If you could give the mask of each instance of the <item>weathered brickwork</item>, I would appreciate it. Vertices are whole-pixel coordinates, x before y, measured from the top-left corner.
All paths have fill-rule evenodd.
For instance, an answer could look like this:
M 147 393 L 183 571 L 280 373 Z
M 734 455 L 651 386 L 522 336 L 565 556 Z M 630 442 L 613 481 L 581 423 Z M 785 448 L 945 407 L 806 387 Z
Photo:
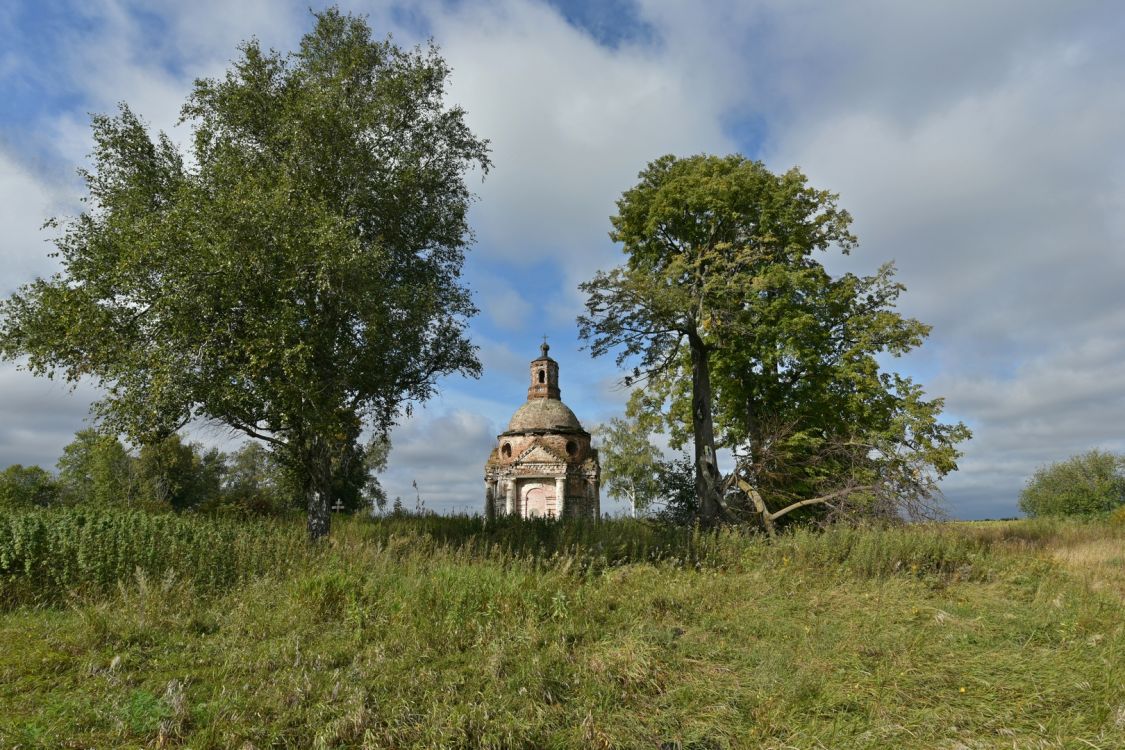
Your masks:
M 576 416 L 560 399 L 558 363 L 548 356 L 549 347 L 545 342 L 541 347 L 541 356 L 530 363 L 530 383 L 526 402 L 515 412 L 506 431 L 497 436 L 497 443 L 485 465 L 485 514 L 490 519 L 498 515 L 514 514 L 526 517 L 600 517 L 600 469 L 596 450 L 592 448 L 590 435 L 582 427 Z

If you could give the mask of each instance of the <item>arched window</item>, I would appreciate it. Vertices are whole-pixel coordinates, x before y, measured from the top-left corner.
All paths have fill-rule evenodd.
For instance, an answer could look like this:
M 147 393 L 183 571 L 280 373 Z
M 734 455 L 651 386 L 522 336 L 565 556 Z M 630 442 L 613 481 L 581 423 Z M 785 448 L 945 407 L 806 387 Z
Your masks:
M 578 446 L 576 442 L 571 440 L 566 443 L 566 451 L 569 455 L 574 456 L 578 450 Z
M 538 373 L 538 382 L 541 384 L 545 383 L 545 371 L 541 369 Z
M 512 453 L 511 445 L 509 443 L 505 443 L 502 447 L 501 452 L 504 458 L 510 458 Z

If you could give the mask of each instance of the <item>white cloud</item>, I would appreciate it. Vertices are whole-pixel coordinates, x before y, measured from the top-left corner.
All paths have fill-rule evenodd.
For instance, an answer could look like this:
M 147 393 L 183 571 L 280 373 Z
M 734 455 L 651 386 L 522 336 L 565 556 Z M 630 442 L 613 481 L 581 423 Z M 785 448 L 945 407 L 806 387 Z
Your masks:
M 926 319 L 965 332 L 978 329 L 993 335 L 1022 337 L 1016 324 L 1053 327 L 1081 322 L 1091 313 L 1088 305 L 1059 305 L 1077 296 L 1109 302 L 1116 294 L 1113 275 L 1125 265 L 1119 249 L 1123 235 L 1112 233 L 1109 219 L 1121 211 L 1120 193 L 1112 190 L 1124 164 L 1106 153 L 1125 136 L 1125 94 L 1096 95 L 1106 81 L 1082 80 L 1086 71 L 1058 64 L 1017 78 L 988 96 L 973 96 L 911 128 L 887 114 L 846 112 L 791 134 L 772 161 L 804 164 L 816 183 L 841 192 L 843 204 L 854 212 L 862 246 L 855 262 L 871 268 L 883 259 L 895 258 L 911 291 L 903 300 Z
M 725 151 L 734 147 L 719 125 L 725 102 L 697 86 L 674 63 L 647 46 L 626 44 L 613 51 L 601 46 L 543 4 L 507 0 L 502 2 L 446 7 L 432 16 L 434 34 L 453 69 L 451 99 L 464 105 L 473 130 L 492 141 L 494 168 L 479 190 L 481 201 L 474 212 L 482 254 L 515 263 L 553 258 L 565 271 L 569 284 L 585 278 L 613 257 L 606 235 L 616 199 L 648 161 L 667 152 Z
M 421 496 L 429 510 L 443 511 L 478 512 L 483 511 L 483 466 L 495 442 L 495 426 L 491 421 L 477 413 L 461 409 L 438 410 L 430 409 L 405 420 L 392 434 L 392 447 L 388 469 L 380 479 L 391 500 L 399 495 L 408 509 L 414 507 L 417 496 Z M 412 485 L 417 482 L 417 491 Z
M 41 228 L 45 219 L 59 212 L 64 202 L 59 190 L 46 182 L 4 150 L 0 148 L 0 225 L 4 230 L 2 248 L 4 262 L 0 269 L 0 294 L 9 295 L 19 286 L 37 276 L 48 275 L 57 268 L 57 263 L 47 255 L 54 249 L 48 243 L 53 234 Z
M 307 22 L 304 7 L 285 7 L 263 0 L 250 0 L 234 3 L 211 0 L 190 3 L 170 2 L 144 3 L 125 0 L 99 0 L 77 5 L 77 23 L 58 34 L 56 80 L 46 80 L 60 90 L 79 92 L 84 102 L 76 109 L 59 113 L 46 126 L 54 152 L 68 165 L 84 164 L 91 149 L 89 113 L 112 114 L 123 101 L 155 131 L 166 131 L 182 148 L 189 144 L 190 130 L 177 124 L 181 108 L 196 78 L 221 77 L 238 54 L 237 45 L 255 36 L 265 48 L 290 49 Z
M 971 422 L 975 432 L 959 472 L 944 484 L 957 513 L 1013 515 L 1019 487 L 1036 466 L 1098 445 L 1123 448 L 1119 426 L 1125 419 L 1125 353 L 1117 343 L 1125 337 L 1125 321 L 1120 314 L 1120 280 L 1125 277 L 1124 160 L 1117 145 L 1125 139 L 1125 95 L 1116 83 L 1125 71 L 1125 58 L 1088 15 L 1057 7 L 1048 19 L 1035 12 L 998 17 L 989 10 L 977 21 L 997 33 L 988 44 L 978 43 L 981 30 L 975 22 L 964 36 L 941 31 L 951 20 L 943 15 L 912 51 L 893 43 L 861 44 L 866 32 L 845 36 L 858 57 L 832 74 L 848 89 L 806 108 L 788 101 L 793 114 L 787 128 L 776 137 L 770 160 L 778 168 L 800 163 L 815 185 L 840 192 L 842 204 L 854 213 L 861 246 L 855 257 L 835 267 L 870 270 L 884 260 L 895 259 L 908 290 L 901 300 L 904 311 L 936 326 L 931 344 L 940 373 L 928 390 L 947 397 L 948 412 Z M 965 45 L 948 68 L 941 63 L 934 40 Z

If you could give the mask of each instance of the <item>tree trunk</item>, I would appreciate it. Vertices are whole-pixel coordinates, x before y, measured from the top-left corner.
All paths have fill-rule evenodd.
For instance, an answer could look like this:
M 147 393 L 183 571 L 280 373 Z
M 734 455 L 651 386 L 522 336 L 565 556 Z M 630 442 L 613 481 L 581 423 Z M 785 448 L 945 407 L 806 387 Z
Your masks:
M 329 534 L 331 518 L 329 505 L 331 492 L 327 486 L 312 486 L 307 491 L 307 529 L 310 541 L 315 542 Z
M 718 520 L 720 475 L 715 460 L 715 446 L 712 407 L 712 393 L 710 380 L 708 352 L 701 338 L 696 333 L 688 333 L 692 364 L 692 412 L 698 508 L 700 520 L 708 526 Z
M 331 518 L 330 508 L 331 492 L 332 463 L 322 446 L 315 446 L 306 460 L 304 468 L 306 474 L 307 530 L 310 542 L 315 542 L 327 536 L 330 530 Z
M 752 489 L 750 495 L 760 516 L 763 525 L 767 533 L 771 538 L 776 537 L 776 518 L 768 509 L 761 496 L 757 491 Z

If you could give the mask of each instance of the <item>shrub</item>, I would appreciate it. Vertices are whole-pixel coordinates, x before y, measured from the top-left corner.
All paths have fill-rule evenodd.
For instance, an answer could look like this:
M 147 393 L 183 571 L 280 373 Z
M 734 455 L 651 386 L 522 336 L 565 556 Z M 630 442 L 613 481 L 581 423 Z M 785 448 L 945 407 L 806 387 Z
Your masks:
M 1121 505 L 1117 509 L 1110 513 L 1108 518 L 1110 526 L 1125 528 L 1125 505 Z
M 1093 515 L 1107 513 L 1125 504 L 1125 457 L 1096 449 L 1038 469 L 1022 492 L 1020 498 L 1020 508 L 1029 516 Z
M 15 464 L 0 472 L 0 508 L 42 507 L 50 505 L 57 501 L 59 492 L 57 483 L 47 471 L 38 466 L 25 466 Z

